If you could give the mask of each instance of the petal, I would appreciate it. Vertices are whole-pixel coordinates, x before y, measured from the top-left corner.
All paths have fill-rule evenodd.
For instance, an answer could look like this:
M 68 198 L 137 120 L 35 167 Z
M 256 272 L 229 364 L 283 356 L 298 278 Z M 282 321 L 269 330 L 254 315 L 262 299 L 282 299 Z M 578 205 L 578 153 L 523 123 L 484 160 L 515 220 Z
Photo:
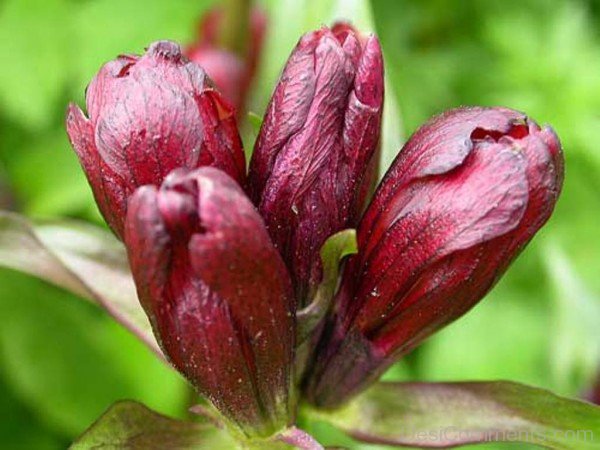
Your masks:
M 101 158 L 94 143 L 94 135 L 92 123 L 85 116 L 79 107 L 72 103 L 68 107 L 66 122 L 67 133 L 72 146 L 77 154 L 92 190 L 99 209 L 112 229 L 117 231 L 118 236 L 122 234 L 122 218 L 124 214 L 126 203 L 126 190 L 122 179 L 109 169 Z
M 287 62 L 282 74 L 269 103 L 255 147 L 249 169 L 249 192 L 254 202 L 258 203 L 270 175 L 278 153 L 291 136 L 300 130 L 305 123 L 316 87 L 314 51 L 318 42 L 318 31 L 306 35 L 301 39 Z
M 382 71 L 381 55 L 377 58 L 378 45 L 363 49 L 360 39 L 350 29 L 334 35 L 327 27 L 304 36 L 292 54 L 273 96 L 270 109 L 261 129 L 250 166 L 249 190 L 263 217 L 273 241 L 283 256 L 292 275 L 298 301 L 305 305 L 312 296 L 321 277 L 319 250 L 329 236 L 343 229 L 355 226 L 367 191 L 363 186 L 364 179 L 369 186 L 374 166 L 371 162 L 379 139 L 382 97 L 368 99 L 380 105 L 364 105 L 357 98 L 354 89 L 358 86 L 361 92 L 370 89 L 360 84 L 376 79 L 382 84 L 383 73 L 366 74 L 370 71 Z M 311 87 L 310 97 L 297 86 L 306 87 Z M 299 111 L 291 123 L 287 116 L 293 111 Z M 381 93 L 383 86 L 372 89 Z M 297 98 L 300 105 L 288 100 Z
M 236 182 L 221 171 L 209 167 L 192 171 L 181 169 L 168 175 L 158 193 L 154 187 L 144 187 L 137 190 L 130 203 L 127 220 L 126 241 L 138 292 L 166 354 L 177 369 L 185 375 L 203 395 L 207 396 L 220 411 L 236 423 L 247 434 L 269 435 L 286 423 L 290 414 L 289 391 L 292 381 L 293 346 L 295 335 L 291 283 L 283 262 L 271 243 L 261 218 Z
M 133 74 L 127 80 L 114 84 L 113 102 L 105 106 L 97 122 L 95 141 L 101 157 L 111 169 L 130 182 L 131 187 L 159 182 L 174 168 L 183 166 L 194 167 L 198 159 L 203 138 L 203 128 L 199 112 L 193 97 L 177 87 L 164 82 L 150 73 L 144 72 L 139 74 L 139 78 Z
M 491 289 L 514 259 L 548 219 L 554 207 L 562 185 L 562 156 L 558 140 L 550 129 L 541 130 L 537 124 L 516 112 L 499 108 L 474 108 L 453 110 L 430 121 L 411 137 L 383 181 L 358 228 L 359 254 L 347 264 L 337 300 L 336 316 L 331 319 L 330 332 L 322 339 L 320 353 L 307 384 L 306 393 L 313 403 L 329 407 L 338 405 L 374 381 L 395 361 L 440 328 L 462 316 Z M 463 158 L 462 148 L 468 148 L 468 152 Z

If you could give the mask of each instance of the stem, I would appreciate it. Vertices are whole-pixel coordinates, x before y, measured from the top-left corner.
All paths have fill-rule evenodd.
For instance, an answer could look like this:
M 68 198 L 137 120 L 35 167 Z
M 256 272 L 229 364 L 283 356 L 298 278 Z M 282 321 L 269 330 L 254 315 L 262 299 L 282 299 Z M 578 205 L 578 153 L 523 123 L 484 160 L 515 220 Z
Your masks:
M 246 57 L 247 48 L 250 32 L 250 23 L 251 0 L 223 0 L 223 14 L 219 38 L 219 43 L 222 48 L 233 52 L 242 57 Z

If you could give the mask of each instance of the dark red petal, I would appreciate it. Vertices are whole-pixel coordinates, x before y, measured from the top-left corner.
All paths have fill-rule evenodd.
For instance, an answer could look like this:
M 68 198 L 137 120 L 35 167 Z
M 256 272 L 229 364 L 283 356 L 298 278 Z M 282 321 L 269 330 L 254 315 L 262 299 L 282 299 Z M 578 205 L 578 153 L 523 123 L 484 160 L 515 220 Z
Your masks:
M 366 301 L 361 305 L 360 326 L 365 332 L 386 320 L 388 312 L 396 307 L 396 301 L 431 264 L 456 251 L 466 249 L 507 233 L 517 227 L 523 216 L 528 200 L 528 185 L 525 174 L 525 162 L 522 156 L 499 144 L 485 144 L 475 150 L 466 164 L 440 181 L 412 187 L 414 194 L 408 191 L 393 199 L 379 218 L 378 224 L 371 232 L 369 240 L 361 256 L 363 267 L 368 267 L 370 277 L 365 277 L 358 295 Z M 369 295 L 376 289 L 378 295 Z
M 196 98 L 205 130 L 200 156 L 197 166 L 202 167 L 207 166 L 219 168 L 237 181 L 240 186 L 245 185 L 246 175 L 246 166 L 245 157 L 235 118 L 235 109 L 216 91 L 208 89 Z
M 142 73 L 138 79 L 130 78 L 131 82 L 115 85 L 112 96 L 114 100 L 110 105 L 106 105 L 97 121 L 96 136 L 96 145 L 101 157 L 112 170 L 129 181 L 131 189 L 146 184 L 155 184 L 164 178 L 175 167 L 195 167 L 200 156 L 200 149 L 204 136 L 204 132 L 200 115 L 194 98 L 183 90 L 178 90 L 148 73 Z
M 316 79 L 314 61 L 314 51 L 318 42 L 318 31 L 306 35 L 301 39 L 290 57 L 276 86 L 267 109 L 260 132 L 256 142 L 249 170 L 249 190 L 252 200 L 258 204 L 262 195 L 275 163 L 278 153 L 290 138 L 302 128 L 307 118 L 316 87 Z
M 364 51 L 358 66 L 354 82 L 354 88 L 349 97 L 345 118 L 343 137 L 344 143 L 344 149 L 350 166 L 347 171 L 356 179 L 355 183 L 358 187 L 355 191 L 350 210 L 357 214 L 362 213 L 368 196 L 372 191 L 376 181 L 379 156 L 379 141 L 381 127 L 384 83 L 383 60 L 380 46 L 376 37 L 371 36 L 366 42 Z M 355 216 L 351 222 L 355 224 L 359 217 Z
M 115 80 L 129 75 L 129 70 L 139 61 L 139 56 L 135 55 L 122 55 L 113 60 L 103 65 L 97 75 L 91 81 L 86 90 L 86 107 L 91 120 L 93 124 L 106 103 L 112 101 L 110 97 L 112 90 L 112 84 Z
M 92 124 L 75 104 L 71 103 L 68 108 L 66 122 L 66 127 L 70 142 L 78 157 L 92 189 L 98 207 L 112 229 L 120 236 L 122 232 L 122 219 L 125 213 L 127 197 L 127 187 L 121 178 L 111 170 L 107 166 L 101 158 L 94 143 L 94 133 Z
M 182 169 L 175 171 L 168 176 L 158 192 L 154 187 L 139 188 L 130 201 L 125 238 L 138 293 L 164 351 L 176 368 L 224 414 L 249 435 L 267 435 L 286 425 L 290 416 L 293 353 L 295 336 L 293 299 L 290 279 L 283 262 L 271 243 L 262 220 L 237 183 L 222 172 L 211 168 L 202 168 L 194 171 Z
M 143 56 L 122 56 L 103 66 L 90 85 L 87 94 L 87 102 L 90 116 L 88 128 L 92 126 L 92 143 L 95 155 L 94 172 L 89 177 L 101 211 L 108 223 L 118 236 L 122 238 L 123 226 L 128 198 L 138 186 L 149 184 L 159 186 L 167 174 L 179 167 L 194 168 L 207 165 L 217 167 L 236 179 L 241 185 L 245 184 L 245 158 L 232 107 L 217 93 L 203 70 L 183 56 L 178 45 L 168 41 L 159 41 L 152 44 Z
M 250 167 L 249 191 L 264 218 L 273 241 L 284 257 L 294 281 L 297 299 L 304 304 L 312 294 L 321 276 L 319 250 L 329 236 L 338 231 L 355 225 L 367 192 L 362 185 L 366 179 L 370 185 L 374 166 L 371 162 L 379 139 L 383 93 L 383 69 L 380 49 L 376 41 L 371 40 L 363 47 L 360 40 L 351 32 L 336 35 L 326 28 L 304 35 L 292 54 L 277 86 L 255 147 Z M 362 103 L 358 93 L 369 103 Z M 380 85 L 369 87 L 369 82 Z
M 134 273 L 140 301 L 151 321 L 157 337 L 160 341 L 162 335 L 156 332 L 158 325 L 154 311 L 157 306 L 156 301 L 164 298 L 168 277 L 168 271 L 172 253 L 170 246 L 171 240 L 157 204 L 157 188 L 153 186 L 143 186 L 138 189 L 129 201 L 128 216 L 125 233 L 130 265 Z
M 246 92 L 245 86 L 247 74 L 247 68 L 243 60 L 231 52 L 203 45 L 191 48 L 186 53 L 190 60 L 201 66 L 206 72 L 220 92 L 227 100 L 233 104 L 238 111 L 242 109 Z

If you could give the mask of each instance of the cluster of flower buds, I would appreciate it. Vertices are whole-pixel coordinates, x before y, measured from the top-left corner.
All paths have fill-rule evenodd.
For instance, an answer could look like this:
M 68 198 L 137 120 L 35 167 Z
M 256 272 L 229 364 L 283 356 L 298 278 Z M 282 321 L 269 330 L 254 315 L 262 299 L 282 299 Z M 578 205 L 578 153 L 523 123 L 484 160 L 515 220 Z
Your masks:
M 231 102 L 236 109 L 238 116 L 243 113 L 247 95 L 257 70 L 259 60 L 262 49 L 267 26 L 267 17 L 263 10 L 257 7 L 249 11 L 249 22 L 247 27 L 241 27 L 247 33 L 240 41 L 247 45 L 242 48 L 234 49 L 228 48 L 221 38 L 224 28 L 224 12 L 222 8 L 216 7 L 205 14 L 200 20 L 196 40 L 186 48 L 185 53 L 188 58 L 202 67 L 213 81 L 225 98 Z M 244 12 L 237 12 L 238 16 Z
M 562 185 L 563 163 L 559 140 L 549 127 L 542 128 L 521 113 L 503 108 L 462 108 L 438 116 L 419 129 L 406 144 L 369 202 L 375 184 L 383 102 L 383 60 L 377 37 L 361 35 L 347 24 L 306 33 L 293 50 L 268 106 L 246 178 L 245 162 L 233 112 L 198 65 L 188 61 L 173 42 L 157 42 L 142 56 L 122 56 L 104 66 L 89 87 L 87 97 L 88 118 L 71 104 L 66 127 L 105 219 L 126 245 L 139 297 L 167 359 L 246 436 L 267 436 L 293 422 L 298 394 L 320 408 L 336 407 L 377 379 L 387 367 L 435 331 L 461 316 L 487 293 L 552 212 Z M 348 227 L 357 227 L 358 253 L 345 263 L 333 302 L 311 338 L 314 348 L 300 380 L 294 379 L 296 336 L 302 316 L 295 311 L 310 305 L 323 275 L 319 251 L 329 236 Z

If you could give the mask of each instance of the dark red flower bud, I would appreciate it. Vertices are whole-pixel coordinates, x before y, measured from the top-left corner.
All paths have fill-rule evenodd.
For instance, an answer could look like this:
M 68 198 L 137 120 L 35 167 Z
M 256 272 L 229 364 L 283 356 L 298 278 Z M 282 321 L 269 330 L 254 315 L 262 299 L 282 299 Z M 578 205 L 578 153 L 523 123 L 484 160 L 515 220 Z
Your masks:
M 243 113 L 247 95 L 250 87 L 255 76 L 263 46 L 267 23 L 267 16 L 263 10 L 256 7 L 250 11 L 248 37 L 244 40 L 247 45 L 242 55 L 223 47 L 219 41 L 223 25 L 223 9 L 217 6 L 205 14 L 201 19 L 198 29 L 197 40 L 187 48 L 186 53 L 190 60 L 200 65 L 207 73 L 221 92 L 235 107 L 239 115 Z
M 153 186 L 140 187 L 131 198 L 125 226 L 125 241 L 140 301 L 149 317 L 159 343 L 172 364 L 227 417 L 235 423 L 248 435 L 267 435 L 286 425 L 290 415 L 289 406 L 294 337 L 294 308 L 291 282 L 284 263 L 271 242 L 262 220 L 239 186 L 221 171 L 211 168 L 201 168 L 194 171 L 179 169 L 170 174 L 159 189 Z
M 162 41 L 151 45 L 143 56 L 122 56 L 104 65 L 88 87 L 86 99 L 89 120 L 75 104 L 69 104 L 67 119 L 67 132 L 90 183 L 100 210 L 109 225 L 118 236 L 122 237 L 127 200 L 137 187 L 147 184 L 159 185 L 168 173 L 178 167 L 196 168 L 202 166 L 218 167 L 242 184 L 245 179 L 245 159 L 232 108 L 212 86 L 211 82 L 202 69 L 182 56 L 179 47 L 172 42 Z
M 379 42 L 375 36 L 361 37 L 348 26 L 339 25 L 333 30 L 326 28 L 304 35 L 291 55 L 271 99 L 252 157 L 249 174 L 249 192 L 264 218 L 272 238 L 287 263 L 296 287 L 296 296 L 303 304 L 312 293 L 321 276 L 319 250 L 327 238 L 335 232 L 356 225 L 367 194 L 376 160 L 375 155 L 380 133 L 383 93 L 383 62 Z
M 434 332 L 464 314 L 488 292 L 514 259 L 551 215 L 561 189 L 563 176 L 563 158 L 559 141 L 550 127 L 541 128 L 521 113 L 503 108 L 467 108 L 454 110 L 433 119 L 417 131 L 405 145 L 378 189 L 358 228 L 359 254 L 348 264 L 337 300 L 337 316 L 308 383 L 308 395 L 315 404 L 328 407 L 337 405 L 379 377 L 388 366 Z

